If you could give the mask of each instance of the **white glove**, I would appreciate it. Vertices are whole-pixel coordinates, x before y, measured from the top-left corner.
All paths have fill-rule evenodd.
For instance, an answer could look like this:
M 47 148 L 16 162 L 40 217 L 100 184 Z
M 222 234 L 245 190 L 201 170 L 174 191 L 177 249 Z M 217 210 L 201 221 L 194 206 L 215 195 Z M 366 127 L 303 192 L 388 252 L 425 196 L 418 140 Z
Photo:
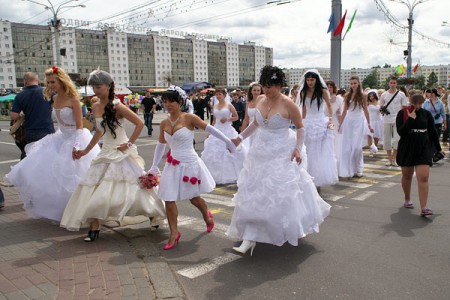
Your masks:
M 163 157 L 166 146 L 167 145 L 159 142 L 158 142 L 155 149 L 152 166 L 151 167 L 148 172 L 149 173 L 160 173 L 160 171 L 158 167 L 158 165 L 162 158 Z
M 220 131 L 214 127 L 210 125 L 207 125 L 205 129 L 205 131 L 217 138 L 225 142 L 227 148 L 231 153 L 235 152 L 236 148 L 236 147 L 233 142 Z
M 254 122 L 252 122 L 245 130 L 241 132 L 238 136 L 241 140 L 242 141 L 251 135 L 258 129 L 258 125 Z
M 298 149 L 301 154 L 301 152 L 304 142 L 305 134 L 305 129 L 303 128 L 299 128 L 297 129 L 296 130 L 296 136 L 297 138 L 296 149 Z
M 83 129 L 76 129 L 75 136 L 75 141 L 73 147 L 76 151 L 80 150 L 81 145 L 80 144 L 81 139 L 83 131 Z

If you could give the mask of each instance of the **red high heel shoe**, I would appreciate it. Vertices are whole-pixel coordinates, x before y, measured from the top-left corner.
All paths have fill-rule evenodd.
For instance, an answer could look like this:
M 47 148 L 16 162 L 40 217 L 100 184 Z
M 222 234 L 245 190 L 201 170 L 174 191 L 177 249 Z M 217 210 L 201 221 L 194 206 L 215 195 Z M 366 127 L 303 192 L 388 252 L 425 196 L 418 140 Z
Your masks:
M 210 233 L 213 229 L 215 225 L 214 221 L 213 220 L 213 216 L 211 212 L 209 211 L 208 210 L 208 215 L 211 219 L 212 223 L 209 225 L 207 225 L 207 233 Z
M 177 237 L 174 242 L 174 243 L 170 244 L 171 243 L 168 243 L 164 246 L 164 250 L 170 250 L 174 248 L 175 247 L 175 242 L 177 245 L 181 237 L 181 235 L 179 231 Z

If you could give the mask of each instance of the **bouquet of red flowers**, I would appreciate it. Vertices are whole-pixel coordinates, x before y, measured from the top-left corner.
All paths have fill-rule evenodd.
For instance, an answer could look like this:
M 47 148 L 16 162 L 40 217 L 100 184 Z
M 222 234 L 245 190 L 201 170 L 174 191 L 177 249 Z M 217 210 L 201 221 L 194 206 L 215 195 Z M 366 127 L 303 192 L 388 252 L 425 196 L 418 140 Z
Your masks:
M 160 184 L 159 183 L 160 180 L 157 174 L 148 173 L 143 175 L 138 178 L 140 187 L 144 189 L 152 189 Z

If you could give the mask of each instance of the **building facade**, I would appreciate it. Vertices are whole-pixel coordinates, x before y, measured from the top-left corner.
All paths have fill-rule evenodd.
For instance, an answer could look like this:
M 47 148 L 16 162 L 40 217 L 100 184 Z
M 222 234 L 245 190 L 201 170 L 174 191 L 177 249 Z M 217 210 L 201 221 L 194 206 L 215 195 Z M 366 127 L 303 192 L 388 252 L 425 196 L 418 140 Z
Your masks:
M 259 71 L 265 64 L 273 64 L 273 50 L 253 43 L 237 44 L 226 39 L 214 41 L 200 39 L 196 36 L 187 36 L 183 38 L 174 38 L 150 31 L 145 35 L 120 32 L 110 28 L 103 30 L 95 30 L 64 27 L 60 29 L 59 50 L 55 45 L 53 27 L 0 21 L 0 87 L 14 88 L 23 86 L 22 79 L 24 73 L 28 71 L 35 72 L 42 77 L 45 70 L 53 65 L 57 52 L 61 53 L 61 67 L 66 70 L 73 79 L 87 79 L 90 72 L 98 68 L 111 73 L 117 86 L 148 86 L 163 87 L 172 84 L 181 85 L 186 82 L 209 82 L 215 85 L 231 87 L 245 86 L 259 77 Z

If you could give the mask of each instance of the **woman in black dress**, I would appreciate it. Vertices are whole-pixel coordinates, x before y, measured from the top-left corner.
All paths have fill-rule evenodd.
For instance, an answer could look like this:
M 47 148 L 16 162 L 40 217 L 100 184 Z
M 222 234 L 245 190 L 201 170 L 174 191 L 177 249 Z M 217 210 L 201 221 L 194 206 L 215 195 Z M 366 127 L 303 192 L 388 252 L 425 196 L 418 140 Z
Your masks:
M 422 105 L 425 99 L 421 94 L 416 94 L 410 97 L 410 106 L 402 110 L 397 114 L 396 121 L 397 131 L 400 136 L 399 146 L 398 144 L 397 164 L 401 166 L 402 174 L 402 186 L 405 197 L 404 208 L 414 208 L 413 204 L 410 200 L 412 178 L 415 170 L 418 186 L 419 199 L 421 208 L 421 216 L 433 215 L 432 209 L 427 208 L 428 193 L 429 187 L 428 181 L 430 166 L 432 166 L 433 146 L 443 155 L 445 155 L 441 148 L 436 130 L 435 129 L 433 117 L 429 111 L 422 109 Z

